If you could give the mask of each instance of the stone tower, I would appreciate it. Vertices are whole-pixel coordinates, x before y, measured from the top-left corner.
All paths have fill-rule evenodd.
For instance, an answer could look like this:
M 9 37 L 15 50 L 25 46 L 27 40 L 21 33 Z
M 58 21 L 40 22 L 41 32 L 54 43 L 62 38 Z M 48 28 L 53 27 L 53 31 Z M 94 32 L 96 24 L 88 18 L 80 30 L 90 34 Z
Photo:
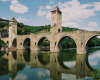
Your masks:
M 17 34 L 17 20 L 15 20 L 14 16 L 9 22 L 9 37 L 12 37 L 14 33 L 16 36 Z
M 57 32 L 62 32 L 62 13 L 58 7 L 56 5 L 55 7 L 51 12 L 51 28 L 50 32 L 54 32 L 59 33 Z
M 53 45 L 51 46 L 50 47 L 50 51 L 53 52 L 58 52 L 59 50 L 57 46 L 57 33 L 62 32 L 62 13 L 56 5 L 55 7 L 51 12 L 51 24 L 50 33 L 51 31 L 50 38 L 50 45 Z
M 16 35 L 17 37 L 17 20 L 15 20 L 14 16 L 9 22 L 9 46 L 10 48 L 12 46 L 12 42 L 15 37 Z

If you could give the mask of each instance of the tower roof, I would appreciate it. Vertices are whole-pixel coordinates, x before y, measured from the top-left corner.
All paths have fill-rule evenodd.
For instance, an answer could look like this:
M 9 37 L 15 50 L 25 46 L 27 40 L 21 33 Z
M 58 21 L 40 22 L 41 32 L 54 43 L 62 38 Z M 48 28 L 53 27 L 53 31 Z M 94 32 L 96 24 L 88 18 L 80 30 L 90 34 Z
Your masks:
M 61 12 L 59 8 L 56 6 L 55 6 L 53 10 L 50 12 L 55 11 L 60 11 Z
M 14 17 L 9 21 L 12 21 L 17 22 L 17 21 Z

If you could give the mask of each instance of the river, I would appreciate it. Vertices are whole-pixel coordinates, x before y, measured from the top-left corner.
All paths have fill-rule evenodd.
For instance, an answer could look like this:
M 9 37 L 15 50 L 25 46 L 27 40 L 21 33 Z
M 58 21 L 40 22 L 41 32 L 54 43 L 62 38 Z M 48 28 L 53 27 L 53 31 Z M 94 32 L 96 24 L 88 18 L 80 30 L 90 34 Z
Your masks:
M 76 53 L 76 49 L 72 49 L 64 50 L 60 53 L 49 53 L 48 51 L 42 52 L 38 51 L 22 50 L 13 51 L 5 52 L 5 54 L 0 57 L 0 80 L 81 80 L 79 79 L 86 80 L 92 80 L 91 73 L 92 73 L 92 69 L 96 68 L 94 67 L 99 67 L 100 69 L 100 48 L 89 48 L 88 52 L 90 52 L 86 55 L 77 55 Z

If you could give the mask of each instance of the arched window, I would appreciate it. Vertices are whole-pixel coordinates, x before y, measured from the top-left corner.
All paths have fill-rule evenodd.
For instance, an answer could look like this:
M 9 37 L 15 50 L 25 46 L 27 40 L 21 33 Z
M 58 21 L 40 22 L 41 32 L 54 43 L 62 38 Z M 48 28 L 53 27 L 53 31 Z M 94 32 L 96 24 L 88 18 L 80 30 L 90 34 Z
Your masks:
M 55 41 L 55 45 L 56 47 L 56 43 Z
M 8 44 L 9 44 L 9 41 L 5 42 Z
M 58 29 L 58 32 L 60 32 L 60 29 Z
M 36 41 L 35 44 L 36 46 Z

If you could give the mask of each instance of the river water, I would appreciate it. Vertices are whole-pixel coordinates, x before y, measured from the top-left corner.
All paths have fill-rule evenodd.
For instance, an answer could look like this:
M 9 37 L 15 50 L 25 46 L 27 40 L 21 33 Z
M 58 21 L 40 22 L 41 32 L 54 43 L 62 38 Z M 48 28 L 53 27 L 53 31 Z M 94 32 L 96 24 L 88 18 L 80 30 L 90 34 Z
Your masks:
M 64 50 L 60 53 L 50 53 L 47 51 L 41 51 L 43 52 L 38 51 L 20 50 L 14 51 L 4 52 L 5 54 L 4 55 L 0 55 L 0 80 L 93 80 L 91 76 L 91 75 L 93 68 L 98 67 L 100 68 L 100 48 L 89 48 L 88 52 L 90 52 L 86 55 L 77 55 L 76 53 L 76 49 L 72 49 Z M 2 52 L 1 52 L 2 54 L 4 53 Z

